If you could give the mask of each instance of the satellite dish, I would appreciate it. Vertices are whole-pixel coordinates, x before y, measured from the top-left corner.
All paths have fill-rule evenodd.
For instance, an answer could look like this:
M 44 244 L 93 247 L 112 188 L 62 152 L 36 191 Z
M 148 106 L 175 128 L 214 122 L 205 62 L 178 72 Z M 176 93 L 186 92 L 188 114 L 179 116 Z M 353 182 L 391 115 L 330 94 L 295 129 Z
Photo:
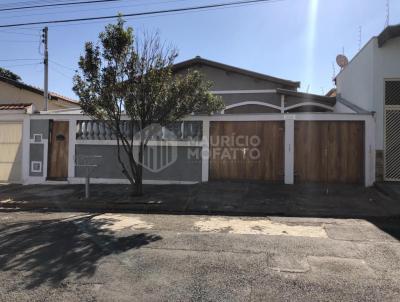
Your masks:
M 342 68 L 343 68 L 348 65 L 348 60 L 346 56 L 341 54 L 340 54 L 336 57 L 336 61 L 338 65 Z

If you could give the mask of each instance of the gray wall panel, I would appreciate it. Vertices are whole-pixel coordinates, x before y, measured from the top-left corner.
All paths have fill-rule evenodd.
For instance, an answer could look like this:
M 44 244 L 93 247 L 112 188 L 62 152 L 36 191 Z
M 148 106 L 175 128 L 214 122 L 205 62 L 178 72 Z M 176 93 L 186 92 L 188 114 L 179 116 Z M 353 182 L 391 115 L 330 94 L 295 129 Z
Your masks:
M 42 134 L 43 139 L 48 139 L 49 129 L 49 120 L 31 120 L 30 123 L 30 138 L 33 139 L 33 134 Z
M 199 71 L 203 74 L 205 78 L 213 83 L 212 90 L 245 90 L 264 89 L 289 88 L 284 85 L 270 81 L 259 79 L 249 76 L 235 72 L 228 72 L 224 70 L 209 66 L 204 65 L 192 68 Z M 187 71 L 185 70 L 179 72 L 184 73 Z
M 42 144 L 30 144 L 30 152 L 29 171 L 29 175 L 32 176 L 43 176 L 43 163 L 44 145 Z M 32 172 L 31 169 L 31 162 L 33 161 L 40 161 L 42 164 L 42 171 L 40 172 Z
M 146 169 L 143 170 L 143 175 L 145 180 L 159 180 L 182 181 L 201 181 L 201 174 L 202 170 L 200 153 L 201 151 L 201 147 L 177 147 L 177 160 L 169 166 L 158 172 L 153 172 Z M 90 177 L 99 178 L 124 179 L 125 177 L 121 171 L 122 169 L 117 158 L 117 146 L 113 145 L 76 145 L 76 158 L 79 164 L 83 163 L 82 155 L 98 155 L 102 156 L 102 159 L 96 160 L 85 160 L 93 165 L 97 161 L 98 167 L 93 169 Z M 86 168 L 77 166 L 75 169 L 75 173 L 76 177 L 86 177 Z M 121 156 L 128 165 L 124 151 L 121 150 Z M 165 154 L 165 150 L 161 150 L 159 151 Z M 164 147 L 156 147 L 159 148 L 166 148 Z

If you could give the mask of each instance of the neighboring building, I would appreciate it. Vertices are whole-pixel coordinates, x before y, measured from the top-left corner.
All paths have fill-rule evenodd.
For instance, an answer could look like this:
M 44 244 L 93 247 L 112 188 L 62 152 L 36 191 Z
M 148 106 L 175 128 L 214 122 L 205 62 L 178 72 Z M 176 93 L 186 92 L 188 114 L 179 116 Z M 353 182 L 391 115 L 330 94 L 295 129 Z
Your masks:
M 389 26 L 381 33 L 377 36 L 370 39 L 368 43 L 360 50 L 350 62 L 336 77 L 337 93 L 337 112 L 375 112 L 376 122 L 375 136 L 376 144 L 376 171 L 378 180 L 400 181 L 400 25 Z
M 23 131 L 29 123 L 28 119 L 29 115 L 44 109 L 43 90 L 26 84 L 21 82 L 12 80 L 8 78 L 0 77 L 0 182 L 23 182 L 23 167 L 22 165 L 23 157 L 27 155 L 27 151 L 22 152 L 24 139 L 29 146 L 27 140 L 29 139 Z M 70 109 L 79 108 L 78 102 L 57 94 L 50 92 L 49 95 L 48 110 Z
M 179 63 L 174 66 L 174 71 L 178 74 L 183 73 L 190 69 L 198 70 L 203 74 L 206 80 L 211 81 L 212 85 L 211 91 L 215 94 L 221 96 L 226 106 L 223 114 L 246 113 L 274 113 L 297 112 L 303 111 L 310 112 L 321 112 L 332 111 L 336 102 L 335 98 L 297 92 L 300 82 L 291 81 L 271 76 L 208 60 L 198 56 L 192 59 Z
M 39 111 L 44 110 L 44 103 L 43 90 L 27 84 L 7 78 L 0 76 L 0 104 L 33 104 L 35 109 Z M 52 110 L 74 108 L 79 108 L 79 103 L 76 101 L 64 96 L 51 92 L 49 92 L 49 96 L 48 109 Z
M 337 93 L 336 88 L 333 88 L 329 90 L 325 95 L 325 96 L 332 97 L 336 97 L 337 95 Z

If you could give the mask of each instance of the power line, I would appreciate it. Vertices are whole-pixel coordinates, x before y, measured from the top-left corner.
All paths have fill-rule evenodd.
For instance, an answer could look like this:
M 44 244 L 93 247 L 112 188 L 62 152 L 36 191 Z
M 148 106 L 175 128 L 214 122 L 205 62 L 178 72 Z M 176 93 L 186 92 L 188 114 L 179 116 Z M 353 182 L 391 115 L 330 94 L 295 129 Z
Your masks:
M 62 64 L 57 62 L 57 61 L 52 60 L 50 59 L 49 61 L 63 68 L 74 71 L 77 69 L 75 67 L 75 69 Z
M 95 20 L 93 21 L 83 21 L 72 23 L 51 25 L 51 30 L 56 30 L 64 27 L 77 26 L 85 25 L 90 24 L 98 24 L 106 22 L 103 20 Z M 153 18 L 167 16 L 177 16 L 189 13 L 196 13 L 196 11 L 183 11 L 181 12 L 167 13 L 159 15 L 148 15 L 135 17 L 136 20 L 143 19 Z M 229 7 L 218 7 L 214 8 L 202 9 L 201 12 L 208 12 L 225 9 L 242 7 L 253 5 L 257 5 L 260 3 L 245 3 Z M 18 29 L 38 29 L 41 27 L 21 27 Z M 286 0 L 271 0 L 267 2 L 270 3 L 285 1 Z M 129 17 L 123 16 L 126 20 L 130 20 L 131 18 Z
M 18 23 L 12 24 L 0 25 L 0 28 L 16 27 L 23 26 L 51 24 L 67 23 L 85 21 L 99 20 L 110 19 L 114 19 L 120 17 L 130 17 L 143 16 L 164 14 L 166 13 L 183 12 L 201 10 L 213 8 L 218 8 L 234 6 L 246 4 L 260 3 L 265 2 L 271 2 L 271 0 L 249 0 L 245 1 L 240 1 L 225 3 L 220 3 L 200 6 L 196 6 L 183 8 L 169 9 L 153 11 L 134 13 L 119 15 L 106 16 L 92 17 L 69 19 L 56 20 L 42 21 L 36 22 Z
M 26 33 L 13 31 L 5 30 L 0 30 L 0 34 L 14 34 L 28 36 L 33 36 L 37 37 L 38 35 L 39 34 Z
M 24 5 L 26 6 L 29 5 L 34 5 L 46 3 L 56 3 L 62 1 L 60 2 L 64 2 L 67 0 L 39 0 L 37 1 L 25 1 L 13 2 L 5 3 L 0 6 L 5 7 L 12 7 Z M 75 0 L 77 1 L 79 0 Z
M 50 69 L 53 71 L 54 71 L 60 75 L 66 78 L 71 80 L 73 79 L 73 75 L 70 76 L 61 71 L 57 69 L 53 66 L 50 65 Z
M 37 43 L 37 41 L 33 40 L 6 40 L 0 39 L 0 42 L 9 43 Z
M 41 65 L 41 63 L 31 63 L 27 64 L 23 64 L 9 65 L 5 65 L 7 66 L 1 65 L 0 67 L 8 68 L 17 67 L 28 66 Z
M 105 10 L 109 10 L 107 11 L 113 10 L 129 8 L 144 6 L 149 7 L 147 6 L 162 4 L 166 4 L 170 3 L 188 1 L 186 0 L 172 0 L 168 1 L 163 1 L 151 2 L 132 4 L 126 5 L 122 5 L 107 7 L 96 7 L 96 11 Z M 33 13 L 22 15 L 19 14 L 15 15 L 8 14 L 7 16 L 2 17 L 2 20 L 7 19 L 12 19 L 24 17 L 40 16 L 47 15 L 50 13 L 48 12 L 44 12 L 40 13 Z M 93 8 L 89 9 L 69 10 L 65 11 L 65 8 L 62 12 L 58 12 L 63 14 L 70 13 L 78 13 L 90 11 L 91 13 L 93 10 Z
M 1 62 L 18 61 L 32 61 L 43 60 L 41 59 L 30 59 L 18 58 L 16 59 L 0 59 Z
M 20 10 L 27 9 L 42 8 L 49 7 L 68 6 L 75 5 L 90 4 L 103 3 L 108 2 L 112 2 L 121 1 L 119 0 L 87 0 L 89 1 L 71 2 L 60 3 L 46 4 L 28 6 L 24 6 L 7 8 L 1 8 L 0 11 L 7 11 Z

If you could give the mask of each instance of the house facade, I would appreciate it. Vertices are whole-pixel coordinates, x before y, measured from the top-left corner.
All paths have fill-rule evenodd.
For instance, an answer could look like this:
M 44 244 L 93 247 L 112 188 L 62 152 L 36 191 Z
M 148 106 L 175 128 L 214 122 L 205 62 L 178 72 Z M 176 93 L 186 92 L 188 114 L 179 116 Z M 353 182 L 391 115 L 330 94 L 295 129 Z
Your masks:
M 24 83 L 0 76 L 0 105 L 19 104 L 29 104 L 33 105 L 35 110 L 39 111 L 44 110 L 44 105 L 43 90 L 33 86 Z M 79 108 L 78 102 L 69 98 L 60 95 L 53 92 L 49 93 L 48 109 L 52 110 L 74 108 Z
M 43 90 L 26 84 L 21 82 L 2 77 L 0 77 L 0 182 L 23 182 L 23 167 L 22 163 L 27 151 L 23 147 L 23 143 L 27 136 L 24 136 L 24 131 L 29 123 L 28 117 L 44 109 Z M 65 97 L 54 93 L 50 93 L 48 107 L 51 110 L 57 110 L 79 108 L 79 104 L 77 102 Z
M 288 184 L 313 182 L 322 183 L 356 183 L 371 186 L 375 179 L 375 162 L 374 120 L 370 111 L 338 113 L 336 98 L 298 92 L 299 83 L 265 75 L 197 57 L 193 59 L 174 65 L 175 74 L 183 73 L 189 69 L 197 69 L 213 84 L 211 89 L 214 94 L 221 96 L 226 106 L 224 110 L 211 115 L 193 114 L 176 123 L 161 128 L 151 138 L 144 162 L 144 182 L 156 184 L 188 184 L 218 180 L 262 181 Z M 24 115 L 22 154 L 22 183 L 45 183 L 50 180 L 71 183 L 83 183 L 89 174 L 93 183 L 127 183 L 119 165 L 117 142 L 114 135 L 104 122 L 92 120 L 81 113 L 80 109 L 62 109 Z M 123 131 L 136 133 L 135 126 L 126 118 L 122 125 Z
M 399 133 L 400 125 L 400 25 L 389 26 L 379 35 L 370 39 L 368 43 L 362 48 L 342 71 L 337 75 L 336 80 L 338 99 L 337 112 L 374 112 L 374 117 L 376 121 L 375 139 L 376 143 L 376 176 L 378 180 L 395 181 L 400 181 L 400 137 Z

